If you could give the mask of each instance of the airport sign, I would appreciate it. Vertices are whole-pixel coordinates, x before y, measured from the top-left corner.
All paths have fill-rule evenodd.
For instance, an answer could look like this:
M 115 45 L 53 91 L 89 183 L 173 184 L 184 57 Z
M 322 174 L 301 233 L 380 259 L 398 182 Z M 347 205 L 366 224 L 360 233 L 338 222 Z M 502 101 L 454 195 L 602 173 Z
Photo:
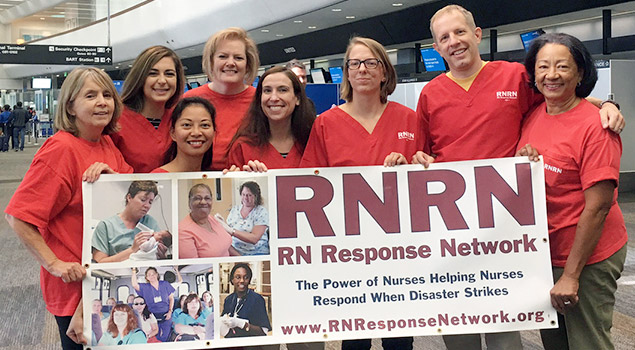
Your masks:
M 33 64 L 56 65 L 112 65 L 112 46 L 79 46 L 57 45 L 28 45 L 6 44 L 0 44 L 0 64 Z

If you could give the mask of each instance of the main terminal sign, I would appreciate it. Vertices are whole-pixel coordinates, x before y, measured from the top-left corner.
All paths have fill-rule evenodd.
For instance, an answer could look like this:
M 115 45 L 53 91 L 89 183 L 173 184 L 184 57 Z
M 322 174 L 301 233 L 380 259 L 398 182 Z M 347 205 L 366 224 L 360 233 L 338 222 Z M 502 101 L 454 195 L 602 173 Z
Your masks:
M 77 46 L 55 45 L 30 45 L 0 44 L 0 64 L 35 64 L 58 65 L 112 65 L 112 47 L 108 46 Z

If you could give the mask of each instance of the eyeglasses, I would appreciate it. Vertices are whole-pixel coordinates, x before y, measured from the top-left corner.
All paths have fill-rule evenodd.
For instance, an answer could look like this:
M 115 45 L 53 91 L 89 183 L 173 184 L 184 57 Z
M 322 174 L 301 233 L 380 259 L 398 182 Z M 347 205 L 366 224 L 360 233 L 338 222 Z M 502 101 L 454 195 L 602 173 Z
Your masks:
M 143 302 L 137 302 L 139 303 L 134 303 L 132 304 L 136 306 L 139 305 L 144 305 L 147 303 Z
M 380 63 L 382 65 L 382 61 L 378 59 L 372 58 L 369 59 L 361 60 L 355 59 L 351 59 L 347 60 L 347 67 L 352 70 L 356 70 L 360 68 L 361 64 L 364 64 L 367 69 L 376 69 Z

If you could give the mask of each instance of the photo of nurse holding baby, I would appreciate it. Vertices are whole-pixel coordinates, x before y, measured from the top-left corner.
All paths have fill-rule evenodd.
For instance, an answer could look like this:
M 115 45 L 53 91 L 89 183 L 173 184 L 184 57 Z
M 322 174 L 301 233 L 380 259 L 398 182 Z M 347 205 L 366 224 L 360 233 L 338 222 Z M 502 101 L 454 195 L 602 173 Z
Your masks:
M 172 235 L 167 229 L 168 225 L 163 216 L 160 217 L 163 226 L 149 213 L 159 194 L 157 183 L 153 181 L 131 181 L 125 196 L 125 206 L 120 212 L 102 220 L 95 226 L 92 238 L 92 259 L 98 263 L 113 262 L 119 262 L 127 260 L 148 260 L 165 259 L 171 257 Z M 103 205 L 93 205 L 93 207 L 100 207 L 103 212 Z M 110 183 L 114 186 L 118 183 Z M 117 192 L 115 188 L 112 192 Z M 163 213 L 162 209 L 159 214 Z

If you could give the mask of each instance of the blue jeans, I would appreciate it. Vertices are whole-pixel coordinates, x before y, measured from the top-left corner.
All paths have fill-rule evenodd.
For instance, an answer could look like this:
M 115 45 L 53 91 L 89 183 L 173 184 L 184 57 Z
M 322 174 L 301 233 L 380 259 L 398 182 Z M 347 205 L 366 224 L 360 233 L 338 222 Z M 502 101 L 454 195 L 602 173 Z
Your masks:
M 13 131 L 13 148 L 22 150 L 24 149 L 25 135 L 25 127 L 23 126 L 14 126 Z

